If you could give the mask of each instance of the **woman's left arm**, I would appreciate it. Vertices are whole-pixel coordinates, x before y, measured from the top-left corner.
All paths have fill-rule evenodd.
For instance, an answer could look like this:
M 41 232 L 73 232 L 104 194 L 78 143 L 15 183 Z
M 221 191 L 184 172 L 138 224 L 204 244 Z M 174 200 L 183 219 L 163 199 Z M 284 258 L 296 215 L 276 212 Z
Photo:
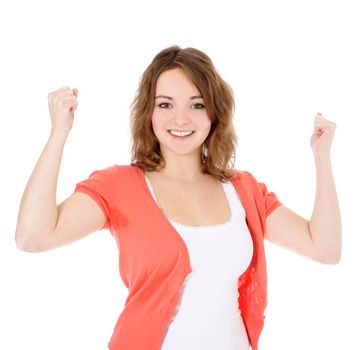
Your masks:
M 341 255 L 342 237 L 341 218 L 336 189 L 333 176 L 330 154 L 331 145 L 336 127 L 336 124 L 326 119 L 320 113 L 315 116 L 314 131 L 311 138 L 311 145 L 314 156 L 316 168 L 316 190 L 314 207 L 312 215 L 309 221 L 304 218 L 283 205 L 274 210 L 266 219 L 266 229 L 265 238 L 274 243 L 300 254 L 322 263 L 329 264 L 336 264 L 340 261 Z

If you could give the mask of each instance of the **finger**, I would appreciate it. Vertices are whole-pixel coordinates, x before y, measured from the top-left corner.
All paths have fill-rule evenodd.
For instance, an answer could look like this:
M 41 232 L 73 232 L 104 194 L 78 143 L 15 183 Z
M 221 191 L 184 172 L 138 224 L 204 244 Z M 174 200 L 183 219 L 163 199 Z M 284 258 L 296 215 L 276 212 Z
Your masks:
M 326 120 L 321 113 L 317 113 L 314 119 L 314 121 L 315 123 L 322 120 Z
M 325 119 L 319 119 L 315 121 L 315 127 L 326 129 L 333 129 L 337 126 L 336 125 L 335 123 Z
M 61 88 L 55 91 L 54 90 L 54 94 L 57 94 L 63 92 L 67 90 L 70 90 L 70 87 L 69 86 L 65 86 Z
M 323 117 L 324 116 L 320 113 L 317 113 L 315 117 L 315 122 L 318 121 L 325 121 L 332 124 L 336 124 L 330 120 L 327 119 Z
M 68 94 L 61 96 L 61 99 L 59 96 L 58 101 L 76 101 L 77 99 L 77 97 L 72 94 Z
M 321 127 L 329 127 L 333 128 L 337 125 L 335 123 L 323 117 L 321 113 L 318 113 L 315 117 L 314 122 L 315 128 L 316 126 Z
M 70 91 L 64 91 L 57 96 L 58 100 L 74 100 L 74 102 L 77 98 L 77 95 L 74 94 L 72 90 L 68 90 Z
M 77 103 L 77 102 L 74 96 L 72 97 L 66 97 L 59 101 L 58 102 L 58 106 L 62 108 L 71 109 L 69 108 L 74 107 Z

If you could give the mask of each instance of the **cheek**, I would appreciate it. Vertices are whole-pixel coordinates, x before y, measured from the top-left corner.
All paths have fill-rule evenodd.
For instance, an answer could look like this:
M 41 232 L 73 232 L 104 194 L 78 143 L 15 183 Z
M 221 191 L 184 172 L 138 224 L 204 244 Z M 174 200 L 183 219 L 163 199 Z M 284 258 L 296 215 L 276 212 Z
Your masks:
M 210 129 L 211 125 L 211 121 L 206 113 L 205 114 L 199 115 L 197 119 L 196 120 L 196 125 L 197 125 L 199 129 Z
M 153 129 L 157 129 L 161 128 L 164 123 L 164 117 L 159 113 L 154 112 L 152 116 L 152 123 Z

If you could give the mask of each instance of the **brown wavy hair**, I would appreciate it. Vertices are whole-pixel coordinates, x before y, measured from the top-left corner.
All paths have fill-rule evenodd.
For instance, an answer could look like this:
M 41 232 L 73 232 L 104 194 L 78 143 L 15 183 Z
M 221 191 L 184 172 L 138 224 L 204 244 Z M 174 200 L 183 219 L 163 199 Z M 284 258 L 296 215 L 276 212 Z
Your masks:
M 210 175 L 223 182 L 232 179 L 237 172 L 234 168 L 235 152 L 237 145 L 237 138 L 232 121 L 235 106 L 233 92 L 230 86 L 220 76 L 209 57 L 200 50 L 190 47 L 182 49 L 178 46 L 172 46 L 163 50 L 156 55 L 151 63 L 146 69 L 140 79 L 139 87 L 131 106 L 131 132 L 132 136 L 131 155 L 131 165 L 140 167 L 145 171 L 152 171 L 164 168 L 166 162 L 161 152 L 159 142 L 153 131 L 151 118 L 155 104 L 156 81 L 162 72 L 180 67 L 200 92 L 205 102 L 205 107 L 212 123 L 209 134 L 202 145 L 201 158 L 201 173 Z

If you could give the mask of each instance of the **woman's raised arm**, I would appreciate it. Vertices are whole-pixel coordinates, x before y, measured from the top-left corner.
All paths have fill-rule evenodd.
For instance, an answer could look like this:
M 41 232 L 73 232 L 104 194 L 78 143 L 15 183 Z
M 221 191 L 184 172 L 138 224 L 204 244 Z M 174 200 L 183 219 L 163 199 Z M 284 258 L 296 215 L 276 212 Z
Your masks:
M 72 127 L 74 118 L 74 112 L 77 107 L 77 89 L 72 90 L 67 86 L 48 94 L 48 100 L 52 126 L 50 136 L 38 160 L 25 188 L 20 205 L 15 236 L 17 247 L 23 251 L 34 252 L 44 251 L 68 244 L 102 228 L 106 220 L 105 215 L 97 203 L 84 193 L 74 193 L 59 205 L 56 204 L 56 197 L 57 181 L 65 142 Z

